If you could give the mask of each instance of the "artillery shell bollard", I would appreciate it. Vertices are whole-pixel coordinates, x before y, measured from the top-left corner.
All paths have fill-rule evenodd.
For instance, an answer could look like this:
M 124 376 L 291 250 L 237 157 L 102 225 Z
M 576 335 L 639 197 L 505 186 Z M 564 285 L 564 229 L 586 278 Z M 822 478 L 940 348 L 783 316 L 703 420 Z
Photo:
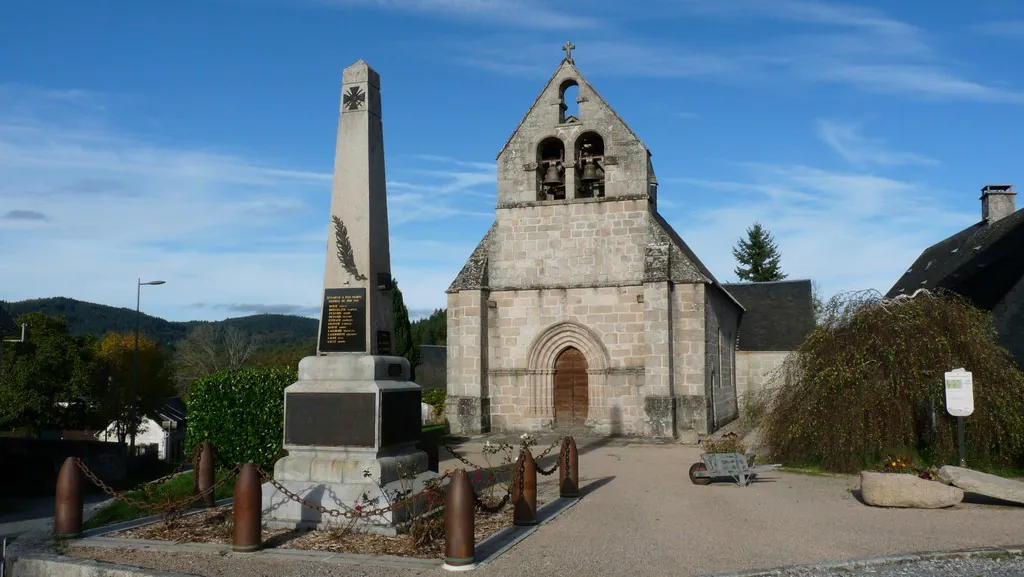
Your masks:
M 76 538 L 81 535 L 83 519 L 83 501 L 81 487 L 81 472 L 74 457 L 67 457 L 64 462 L 59 473 L 56 486 L 55 499 L 54 535 L 58 537 Z
M 475 568 L 475 503 L 474 494 L 465 469 L 458 469 L 453 474 L 446 490 L 445 514 L 445 555 L 443 568 L 450 571 L 463 571 Z
M 518 526 L 531 526 L 537 524 L 537 496 L 536 492 L 537 486 L 537 470 L 535 461 L 529 449 L 523 449 L 520 454 L 516 466 L 517 475 L 513 480 L 512 500 L 514 504 L 513 517 L 513 525 Z
M 261 547 L 261 519 L 262 497 L 260 481 L 260 477 L 254 465 L 247 462 L 241 469 L 235 483 L 233 502 L 234 525 L 233 529 L 232 548 L 234 552 L 255 552 Z
M 577 448 L 574 440 L 570 435 L 563 439 L 559 460 L 559 487 L 560 497 L 567 498 L 577 498 L 580 496 L 579 489 L 579 479 L 578 456 Z
M 210 441 L 204 441 L 201 446 L 201 452 L 198 466 L 198 470 L 193 473 L 197 475 L 198 481 L 197 488 L 199 497 L 196 503 L 206 507 L 214 507 L 214 492 L 210 489 L 214 486 L 215 478 L 215 470 L 213 456 L 213 449 Z

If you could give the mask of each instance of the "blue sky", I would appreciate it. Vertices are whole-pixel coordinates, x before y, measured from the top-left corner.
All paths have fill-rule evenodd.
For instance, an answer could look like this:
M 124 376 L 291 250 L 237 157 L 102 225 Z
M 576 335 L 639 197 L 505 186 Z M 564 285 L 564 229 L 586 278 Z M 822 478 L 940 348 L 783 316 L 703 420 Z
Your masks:
M 292 312 L 316 317 L 321 288 L 342 69 L 362 57 L 381 74 L 393 269 L 414 316 L 445 305 L 445 290 L 494 218 L 496 155 L 563 56 L 560 45 L 571 39 L 578 68 L 651 149 L 659 183 L 659 209 L 721 281 L 735 280 L 732 247 L 756 219 L 774 233 L 789 278 L 814 278 L 824 294 L 869 288 L 886 291 L 925 247 L 980 219 L 979 188 L 1000 182 L 1024 186 L 1024 59 L 1024 4 L 1016 0 L 924 1 L 838 3 L 810 0 L 674 0 L 559 2 L 500 0 L 295 0 L 61 1 L 5 2 L 0 17 L 0 300 L 61 296 L 131 308 L 136 277 L 168 281 L 144 291 L 143 310 L 172 320 L 215 319 L 261 312 Z

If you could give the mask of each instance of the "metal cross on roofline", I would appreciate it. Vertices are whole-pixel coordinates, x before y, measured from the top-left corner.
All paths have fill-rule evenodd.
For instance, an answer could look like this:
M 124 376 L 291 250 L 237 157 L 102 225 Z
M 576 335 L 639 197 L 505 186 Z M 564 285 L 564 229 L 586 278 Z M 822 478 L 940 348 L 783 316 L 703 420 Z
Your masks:
M 572 55 L 572 50 L 576 49 L 575 45 L 568 41 L 567 41 L 561 49 L 567 53 L 564 60 L 570 63 L 575 63 Z

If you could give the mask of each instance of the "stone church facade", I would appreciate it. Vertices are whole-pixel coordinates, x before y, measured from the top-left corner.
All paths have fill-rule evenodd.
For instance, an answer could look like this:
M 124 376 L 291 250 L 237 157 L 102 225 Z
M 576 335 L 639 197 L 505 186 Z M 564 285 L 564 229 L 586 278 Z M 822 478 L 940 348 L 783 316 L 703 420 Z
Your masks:
M 713 275 L 657 211 L 658 186 L 648 148 L 577 70 L 570 51 L 498 155 L 496 219 L 447 291 L 447 414 L 452 432 L 465 434 L 557 430 L 670 438 L 692 437 L 715 430 L 738 416 L 735 342 L 744 308 Z M 577 86 L 578 115 L 567 114 L 566 90 Z

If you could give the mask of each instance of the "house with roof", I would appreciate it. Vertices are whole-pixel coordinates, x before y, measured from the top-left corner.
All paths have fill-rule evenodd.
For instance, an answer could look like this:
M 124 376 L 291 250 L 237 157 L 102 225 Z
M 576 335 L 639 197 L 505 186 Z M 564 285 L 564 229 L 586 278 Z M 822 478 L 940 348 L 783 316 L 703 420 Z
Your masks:
M 1011 352 L 1019 367 L 1024 367 L 1024 255 L 1024 210 L 1017 210 L 1013 185 L 985 185 L 981 190 L 981 218 L 978 222 L 927 248 L 885 295 L 890 298 L 900 295 L 911 295 L 918 289 L 945 289 L 967 298 L 977 307 L 993 314 L 1000 344 Z
M 810 280 L 783 280 L 770 282 L 728 283 L 722 284 L 743 306 L 745 310 L 740 320 L 736 345 L 736 384 L 741 414 L 743 407 L 742 399 L 749 393 L 757 393 L 769 386 L 773 374 L 785 361 L 791 352 L 797 349 L 815 328 L 812 284 Z
M 185 458 L 184 450 L 186 433 L 187 411 L 185 403 L 180 397 L 166 398 L 160 407 L 144 416 L 136 435 L 136 450 L 140 455 L 147 454 L 166 461 L 177 462 Z M 105 442 L 118 443 L 117 422 L 111 422 L 104 430 L 96 433 L 95 438 Z

